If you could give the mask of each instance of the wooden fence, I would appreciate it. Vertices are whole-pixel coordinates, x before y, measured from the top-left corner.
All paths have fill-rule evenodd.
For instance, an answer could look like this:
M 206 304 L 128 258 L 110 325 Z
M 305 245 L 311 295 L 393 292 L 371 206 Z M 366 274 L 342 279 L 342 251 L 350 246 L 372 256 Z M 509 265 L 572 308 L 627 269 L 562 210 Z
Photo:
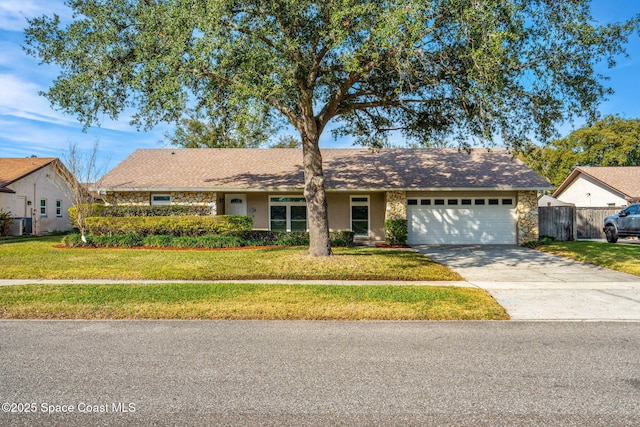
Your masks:
M 552 237 L 560 241 L 568 241 L 576 239 L 604 239 L 605 236 L 602 230 L 605 217 L 616 213 L 622 208 L 581 207 L 563 206 L 538 207 L 539 219 L 539 235 Z
M 620 211 L 620 207 L 616 208 L 580 207 L 576 208 L 576 217 L 577 237 L 580 238 L 603 239 L 606 237 L 602 230 L 605 217 L 612 215 Z
M 538 207 L 539 233 L 540 236 L 545 236 L 552 237 L 560 241 L 569 241 L 575 239 L 575 212 L 576 208 L 573 206 L 551 206 L 547 207 Z

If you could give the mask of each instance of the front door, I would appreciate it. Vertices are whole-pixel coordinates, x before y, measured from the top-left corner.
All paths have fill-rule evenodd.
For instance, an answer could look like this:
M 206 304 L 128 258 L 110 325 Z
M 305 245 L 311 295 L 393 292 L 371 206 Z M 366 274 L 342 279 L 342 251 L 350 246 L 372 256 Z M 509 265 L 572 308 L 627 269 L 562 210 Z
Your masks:
M 245 194 L 227 194 L 225 197 L 225 213 L 228 215 L 234 215 L 245 216 L 247 215 L 246 196 Z

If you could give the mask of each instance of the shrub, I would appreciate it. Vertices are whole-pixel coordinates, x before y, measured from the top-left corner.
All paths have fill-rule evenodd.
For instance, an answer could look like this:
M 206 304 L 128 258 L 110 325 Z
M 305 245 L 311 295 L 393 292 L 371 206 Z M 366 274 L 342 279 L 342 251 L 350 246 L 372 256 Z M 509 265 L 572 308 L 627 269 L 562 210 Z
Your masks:
M 0 209 L 0 236 L 9 236 L 11 233 L 11 228 L 13 223 L 12 214 L 9 212 L 5 212 L 4 210 Z
M 393 220 L 385 220 L 385 239 L 387 244 L 394 245 L 405 245 L 407 240 L 408 232 L 407 220 L 397 219 Z
M 208 234 L 223 234 L 250 230 L 252 226 L 252 217 L 224 215 L 222 216 L 172 216 L 150 217 L 97 217 L 87 218 L 85 222 L 89 233 L 93 235 L 136 233 L 144 237 L 154 235 L 189 236 L 200 236 Z
M 73 233 L 75 234 L 68 234 L 62 238 L 62 242 L 65 246 L 70 247 L 89 247 L 93 246 L 91 236 L 86 236 L 87 243 L 83 242 L 81 238 L 81 234 Z
M 138 217 L 155 216 L 212 216 L 212 208 L 209 206 L 199 206 L 179 205 L 161 206 L 139 205 L 110 205 L 105 207 L 101 214 L 95 216 L 116 217 L 129 217 L 134 216 Z
M 306 232 L 287 232 L 283 233 L 280 233 L 273 244 L 280 246 L 302 246 L 309 245 L 309 234 Z
M 540 246 L 547 245 L 555 241 L 555 238 L 547 236 L 540 236 L 538 240 L 524 242 L 521 246 L 529 248 L 536 248 Z
M 173 237 L 168 235 L 153 235 L 143 238 L 143 246 L 148 247 L 154 247 L 158 248 L 171 247 L 172 243 Z
M 273 245 L 284 246 L 303 246 L 309 244 L 308 233 L 304 232 L 289 233 L 285 232 L 275 232 L 258 230 L 230 235 L 216 234 L 212 235 L 192 236 L 151 235 L 144 237 L 136 233 L 118 234 L 86 235 L 86 243 L 82 241 L 80 234 L 70 234 L 63 237 L 62 243 L 69 247 L 132 247 L 141 246 L 155 248 L 227 248 L 247 246 L 269 246 Z M 352 246 L 354 233 L 350 231 L 335 231 L 330 233 L 332 247 L 345 247 Z
M 174 237 L 171 241 L 171 246 L 179 248 L 221 248 L 242 247 L 242 241 L 238 238 L 233 236 L 213 235 L 208 235 L 206 236 L 201 236 L 197 237 L 187 236 Z
M 104 216 L 104 210 L 106 206 L 102 204 L 93 203 L 95 204 L 84 204 L 74 205 L 69 208 L 68 211 L 70 223 L 74 228 L 80 228 L 77 222 L 78 216 L 78 209 L 84 209 L 85 215 L 85 219 L 89 217 L 94 217 Z
M 93 246 L 100 247 L 123 247 L 127 248 L 139 246 L 143 246 L 143 238 L 139 235 L 135 233 L 126 233 L 128 234 L 114 235 L 108 235 L 110 234 L 95 236 L 91 236 L 91 242 Z
M 239 237 L 243 242 L 245 246 L 267 246 L 271 245 L 292 246 L 303 246 L 309 244 L 309 234 L 306 232 L 288 232 L 261 230 L 251 230 L 239 233 L 232 233 L 232 235 Z M 330 241 L 332 246 L 339 247 L 348 247 L 353 246 L 354 238 L 354 232 L 350 230 L 334 231 L 330 232 Z
M 330 232 L 330 237 L 331 245 L 337 247 L 350 247 L 354 245 L 354 239 L 355 233 L 350 230 L 342 230 L 340 231 L 334 231 Z

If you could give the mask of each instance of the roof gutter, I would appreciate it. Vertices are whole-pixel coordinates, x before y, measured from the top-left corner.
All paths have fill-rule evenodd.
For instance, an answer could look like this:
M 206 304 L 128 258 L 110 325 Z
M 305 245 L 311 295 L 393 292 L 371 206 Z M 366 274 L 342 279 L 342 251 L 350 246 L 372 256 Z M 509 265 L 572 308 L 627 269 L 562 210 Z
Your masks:
M 108 187 L 96 189 L 101 194 L 108 192 L 216 192 L 239 193 L 294 192 L 302 192 L 304 187 L 275 187 L 253 188 L 215 187 Z M 555 188 L 551 186 L 529 187 L 501 186 L 499 187 L 401 187 L 360 187 L 338 188 L 326 188 L 326 192 L 388 192 L 393 191 L 416 192 L 457 191 L 541 191 Z

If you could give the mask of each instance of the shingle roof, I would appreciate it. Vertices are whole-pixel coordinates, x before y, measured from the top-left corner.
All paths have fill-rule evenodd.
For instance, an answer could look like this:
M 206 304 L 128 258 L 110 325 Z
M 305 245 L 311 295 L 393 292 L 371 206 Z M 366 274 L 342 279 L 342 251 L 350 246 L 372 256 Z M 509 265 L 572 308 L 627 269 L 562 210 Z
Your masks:
M 365 149 L 323 149 L 322 153 L 326 189 L 551 189 L 550 185 L 520 161 L 513 158 L 506 150 L 500 149 L 495 150 L 477 149 L 470 154 L 453 149 L 387 149 L 376 152 Z M 298 149 L 226 149 L 141 149 L 136 151 L 106 175 L 100 182 L 100 190 L 168 190 L 172 189 L 223 190 L 270 190 L 301 189 L 303 185 L 302 151 Z
M 5 188 L 12 183 L 47 165 L 56 160 L 55 158 L 0 158 L 0 189 Z
M 575 180 L 580 174 L 584 174 L 598 181 L 623 195 L 626 199 L 636 200 L 640 199 L 640 167 L 636 166 L 620 166 L 618 167 L 576 167 L 557 189 L 553 195 L 555 197 L 563 192 L 569 184 Z

